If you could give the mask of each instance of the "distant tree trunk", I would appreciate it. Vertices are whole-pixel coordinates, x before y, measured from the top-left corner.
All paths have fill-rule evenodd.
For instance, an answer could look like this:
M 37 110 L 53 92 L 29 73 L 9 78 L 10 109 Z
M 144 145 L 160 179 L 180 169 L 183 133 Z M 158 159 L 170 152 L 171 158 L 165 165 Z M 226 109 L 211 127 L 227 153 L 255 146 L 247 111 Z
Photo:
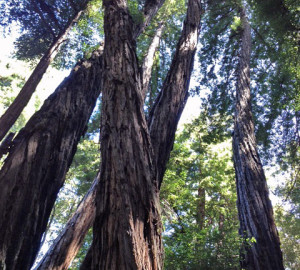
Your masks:
M 65 270 L 67 269 L 78 252 L 84 240 L 85 236 L 92 225 L 94 220 L 95 214 L 95 204 L 96 188 L 99 182 L 99 175 L 98 175 L 91 187 L 80 203 L 77 209 L 68 222 L 63 230 L 51 246 L 38 265 L 34 270 Z
M 254 129 L 254 124 L 251 109 L 250 84 L 250 70 L 251 38 L 250 27 L 243 9 L 241 13 L 242 28 L 241 45 L 236 93 L 236 108 L 233 141 L 234 163 L 235 167 L 238 201 L 237 203 L 240 223 L 240 233 L 245 241 L 245 254 L 242 253 L 241 268 L 251 270 L 284 270 L 278 233 L 275 225 L 272 207 L 269 197 L 268 189 L 262 165 L 258 154 Z
M 102 79 L 102 52 L 98 50 L 94 52 L 90 60 L 83 61 L 76 65 L 69 77 L 65 79 L 57 89 L 45 102 L 40 110 L 33 116 L 19 133 L 14 140 L 9 153 L 0 172 L 0 269 L 18 270 L 29 269 L 33 263 L 38 250 L 41 238 L 46 228 L 48 220 L 58 192 L 64 182 L 65 175 L 75 153 L 77 144 L 84 132 L 100 91 Z
M 198 226 L 199 226 L 199 230 L 202 230 L 204 228 L 205 214 L 205 206 L 206 202 L 205 197 L 205 189 L 200 187 L 198 189 L 198 196 L 197 209 L 197 213 L 196 217 Z
M 87 5 L 88 1 L 85 1 L 85 5 L 83 5 L 81 9 L 77 11 L 63 30 L 59 34 L 54 40 L 52 44 L 43 57 L 42 57 L 25 84 L 22 88 L 20 92 L 6 111 L 0 118 L 0 141 L 4 138 L 7 133 L 16 121 L 28 103 L 35 90 L 49 66 L 52 61 L 57 53 L 61 44 L 65 41 L 66 37 L 73 25 L 77 22 Z

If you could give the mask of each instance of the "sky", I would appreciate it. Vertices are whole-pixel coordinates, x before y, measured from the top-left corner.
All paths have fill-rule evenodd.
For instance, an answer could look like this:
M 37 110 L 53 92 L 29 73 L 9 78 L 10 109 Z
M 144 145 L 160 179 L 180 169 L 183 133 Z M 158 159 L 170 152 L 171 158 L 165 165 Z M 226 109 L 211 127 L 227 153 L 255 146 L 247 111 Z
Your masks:
M 0 53 L 1 51 L 0 60 L 0 76 L 7 76 L 13 73 L 19 74 L 26 79 L 31 75 L 31 71 L 28 65 L 21 61 L 15 59 L 11 59 L 13 55 L 14 47 L 13 43 L 17 35 L 6 36 L 8 37 L 4 38 L 0 35 Z M 25 109 L 26 118 L 30 116 L 34 113 L 34 106 L 35 96 L 38 96 L 42 104 L 45 99 L 52 93 L 63 79 L 68 75 L 70 71 L 66 70 L 64 71 L 55 69 L 50 67 L 44 76 L 42 80 L 37 88 L 36 93 L 31 99 L 30 103 L 28 105 Z M 0 112 L 1 116 L 4 112 L 4 109 L 0 107 Z

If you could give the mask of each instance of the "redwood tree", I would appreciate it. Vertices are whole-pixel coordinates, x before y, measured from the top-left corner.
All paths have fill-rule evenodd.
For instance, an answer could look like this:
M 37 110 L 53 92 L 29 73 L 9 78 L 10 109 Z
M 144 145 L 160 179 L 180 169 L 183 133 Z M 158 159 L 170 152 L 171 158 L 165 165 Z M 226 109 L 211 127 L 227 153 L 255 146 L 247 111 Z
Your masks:
M 244 240 L 244 249 L 242 253 L 241 267 L 245 269 L 258 270 L 284 270 L 278 233 L 275 225 L 272 206 L 269 197 L 269 193 L 263 168 L 258 154 L 254 129 L 254 123 L 251 108 L 250 79 L 251 36 L 250 27 L 245 14 L 245 10 L 241 9 L 241 16 L 242 27 L 241 34 L 241 44 L 237 77 L 235 115 L 233 142 L 234 161 L 236 176 L 236 180 L 238 200 L 237 204 L 238 208 L 240 224 L 240 233 Z
M 65 226 L 63 230 L 54 241 L 50 248 L 39 263 L 36 269 L 47 269 L 50 267 L 56 269 L 67 269 L 70 264 L 76 255 L 83 242 L 84 238 L 88 231 L 92 226 L 94 220 L 95 210 L 95 199 L 97 183 L 99 182 L 99 177 L 97 177 L 94 183 L 89 190 L 86 195 L 80 203 L 77 209 Z M 142 79 L 144 83 L 143 90 L 143 95 L 146 95 L 148 82 L 151 76 L 151 70 L 153 63 L 154 54 L 159 42 L 163 26 L 161 24 L 158 28 L 146 55 L 142 65 L 146 69 L 143 72 Z
M 147 126 L 143 110 L 143 96 L 133 35 L 133 23 L 128 12 L 126 0 L 117 0 L 111 1 L 105 0 L 104 4 L 105 12 L 105 36 L 104 65 L 106 69 L 103 80 L 103 84 L 101 132 L 101 158 L 100 181 L 96 201 L 96 218 L 94 223 L 91 266 L 84 269 L 162 269 L 162 249 L 161 234 L 162 230 L 159 212 L 159 189 L 168 156 L 173 144 L 176 127 L 186 100 L 189 83 L 198 36 L 201 13 L 201 6 L 200 1 L 189 0 L 187 16 L 178 46 L 163 88 L 150 115 L 149 128 Z M 158 166 L 160 160 L 163 166 Z
M 199 27 L 201 11 L 200 2 L 194 2 L 190 1 L 188 9 L 187 18 L 184 24 L 184 29 L 180 38 L 170 70 L 162 90 L 164 98 L 160 97 L 156 100 L 160 103 L 160 110 L 156 110 L 155 115 L 153 112 L 147 124 L 155 123 L 150 130 L 151 135 L 158 131 L 156 127 L 160 124 L 164 126 L 166 130 L 165 134 L 169 135 L 167 143 L 165 141 L 166 137 L 152 136 L 158 138 L 156 142 L 158 144 L 162 144 L 164 142 L 163 146 L 158 148 L 165 153 L 170 151 L 173 143 L 176 127 L 178 121 L 186 100 L 188 90 L 188 86 L 193 64 L 193 60 L 197 43 L 197 38 L 199 34 Z M 52 260 L 58 269 L 66 269 L 57 265 L 63 265 L 61 260 L 62 256 L 59 255 L 59 261 L 55 255 L 65 253 L 61 250 L 62 245 L 56 244 L 47 256 L 47 258 L 44 262 Z M 64 242 L 64 238 L 66 241 L 73 240 L 68 243 L 76 242 L 76 237 L 72 238 L 68 232 L 68 229 L 71 233 L 71 236 L 74 231 L 71 226 L 67 226 L 62 235 L 54 242 L 57 243 Z M 91 269 L 91 249 L 80 269 Z M 168 113 L 172 120 L 170 122 L 169 120 L 170 126 L 164 124 L 164 118 L 154 116 L 161 114 L 165 117 Z M 160 161 L 165 164 L 167 160 L 166 158 Z M 169 110 L 170 106 L 175 109 Z M 85 216 L 80 214 L 79 218 Z M 77 211 L 74 216 L 78 216 Z M 64 244 L 63 248 L 68 248 Z M 145 59 L 144 64 L 148 61 Z M 160 169 L 165 168 L 163 165 Z M 158 152 L 157 157 L 161 152 Z M 163 175 L 162 170 L 160 175 Z M 149 47 L 150 51 L 152 46 Z M 153 42 L 155 42 L 156 36 Z M 165 149 L 162 147 L 168 147 Z
M 64 182 L 65 175 L 70 165 L 80 138 L 85 132 L 88 121 L 100 92 L 102 76 L 102 53 L 100 49 L 95 51 L 90 59 L 78 63 L 71 73 L 45 102 L 39 111 L 33 115 L 26 125 L 18 134 L 10 147 L 9 153 L 0 171 L 0 269 L 29 269 L 33 263 L 39 247 L 40 241 L 47 225 L 48 220 L 58 192 Z
M 66 78 L 51 96 L 47 99 L 42 107 L 29 121 L 12 142 L 9 148 L 9 153 L 0 172 L 1 191 L 0 195 L 0 269 L 29 269 L 33 263 L 52 208 L 58 192 L 64 181 L 65 175 L 71 163 L 79 139 L 85 132 L 87 123 L 100 92 L 102 81 L 102 48 L 94 52 L 89 60 L 79 61 L 68 78 Z M 156 13 L 157 7 L 161 6 L 164 0 L 149 1 L 151 4 L 145 5 L 144 13 L 145 21 L 135 29 L 135 33 L 140 32 Z

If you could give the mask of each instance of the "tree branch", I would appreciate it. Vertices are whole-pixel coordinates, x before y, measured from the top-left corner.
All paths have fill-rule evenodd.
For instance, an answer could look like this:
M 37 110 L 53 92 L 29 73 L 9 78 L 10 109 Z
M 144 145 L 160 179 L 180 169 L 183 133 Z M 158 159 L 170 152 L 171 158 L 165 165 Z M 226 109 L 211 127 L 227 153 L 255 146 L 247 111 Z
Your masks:
M 200 30 L 200 23 L 202 12 L 201 0 L 189 0 L 188 5 L 187 16 L 185 20 L 181 36 L 177 45 L 177 48 L 168 73 L 163 85 L 162 89 L 157 98 L 149 116 L 148 123 L 151 138 L 154 151 L 154 156 L 158 158 L 156 160 L 158 171 L 158 179 L 159 185 L 161 184 L 163 177 L 173 144 L 178 122 L 185 105 L 188 95 L 189 84 L 192 71 L 195 53 Z
M 80 203 L 77 209 L 67 223 L 65 227 L 58 237 L 55 240 L 35 270 L 43 270 L 50 269 L 63 270 L 67 269 L 80 248 L 84 240 L 84 238 L 89 229 L 92 225 L 95 215 L 95 198 L 96 194 L 97 186 L 99 182 L 99 173 L 89 190 Z

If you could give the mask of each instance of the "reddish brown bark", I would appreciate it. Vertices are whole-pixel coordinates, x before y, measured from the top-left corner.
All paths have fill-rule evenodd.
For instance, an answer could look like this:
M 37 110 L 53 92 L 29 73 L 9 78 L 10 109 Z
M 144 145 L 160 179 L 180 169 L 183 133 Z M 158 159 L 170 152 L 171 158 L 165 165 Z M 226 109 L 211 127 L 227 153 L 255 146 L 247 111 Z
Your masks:
M 52 44 L 45 54 L 40 60 L 18 95 L 2 116 L 1 115 L 0 122 L 0 141 L 4 138 L 9 130 L 17 120 L 21 113 L 28 103 L 35 90 L 49 66 L 52 61 L 57 53 L 61 44 L 65 41 L 66 37 L 73 25 L 77 22 L 87 5 L 88 1 L 85 1 L 85 3 L 82 7 L 82 9 L 78 10 L 70 20 L 66 26 L 54 40 Z
M 254 123 L 251 108 L 250 83 L 250 74 L 251 38 L 250 27 L 245 14 L 245 10 L 241 10 L 241 17 L 242 24 L 241 45 L 236 93 L 235 121 L 233 141 L 234 163 L 235 167 L 238 201 L 237 203 L 240 223 L 240 234 L 245 240 L 245 253 L 242 253 L 242 258 L 241 265 L 243 269 L 256 270 L 284 270 L 278 233 L 275 225 L 272 206 L 269 197 L 269 193 L 262 165 L 258 154 L 254 129 Z M 255 240 L 252 242 L 248 240 Z
M 53 267 L 58 267 L 54 269 L 63 269 L 67 264 L 73 260 L 76 255 L 78 250 L 75 250 L 71 247 L 75 246 L 76 247 L 80 245 L 78 238 L 76 234 L 82 239 L 87 232 L 90 227 L 87 227 L 85 222 L 81 222 L 89 214 L 84 213 L 93 207 L 95 212 L 94 201 L 87 198 L 91 198 L 87 197 L 80 203 L 86 206 L 82 208 L 78 207 L 80 209 L 80 213 L 75 213 L 72 219 L 76 217 L 76 229 L 75 229 L 67 224 L 64 230 L 60 236 L 55 240 L 54 245 L 50 249 L 45 256 L 46 256 L 40 264 L 39 269 L 46 269 L 50 264 Z M 149 22 L 159 9 L 156 6 L 147 4 L 144 9 L 145 19 L 144 24 L 138 26 L 135 29 L 134 37 L 135 36 L 142 32 L 141 29 L 144 29 Z M 81 269 L 91 269 L 91 251 L 85 258 L 83 265 L 82 263 Z M 94 195 L 97 186 L 93 185 L 90 190 L 89 193 Z M 160 5 L 165 1 L 163 0 L 159 1 Z M 145 2 L 152 2 L 152 0 L 148 0 L 150 1 Z M 89 199 L 86 203 L 85 201 L 85 200 Z M 78 230 L 81 233 L 77 233 Z M 69 252 L 65 252 L 66 249 Z
M 154 150 L 155 162 L 157 167 L 159 186 L 161 185 L 167 162 L 173 145 L 178 122 L 188 97 L 188 92 L 190 79 L 193 67 L 194 57 L 196 51 L 197 43 L 200 31 L 200 23 L 202 11 L 201 2 L 200 0 L 188 1 L 187 14 L 180 39 L 177 45 L 176 51 L 172 61 L 170 69 L 165 80 L 161 91 L 150 113 L 148 123 Z
M 58 192 L 64 181 L 65 175 L 71 163 L 78 141 L 85 131 L 87 123 L 100 92 L 102 76 L 102 67 L 101 52 L 95 51 L 91 59 L 78 63 L 69 77 L 65 79 L 52 95 L 46 100 L 42 107 L 28 122 L 14 140 L 7 158 L 0 172 L 0 269 L 8 269 L 12 270 L 29 269 L 33 262 L 39 247 L 41 238 L 46 228 L 48 220 Z
M 91 269 L 89 268 L 82 268 L 85 269 Z M 188 77 L 187 80 L 189 79 Z M 89 267 L 88 265 L 87 267 Z
M 128 12 L 125 0 L 107 0 L 103 1 L 105 12 L 104 25 L 105 35 L 104 64 L 106 71 L 103 77 L 102 112 L 101 127 L 101 159 L 100 182 L 96 199 L 97 213 L 93 228 L 92 261 L 92 269 L 110 270 L 119 269 L 162 269 L 162 247 L 161 236 L 162 228 L 159 213 L 159 202 L 155 168 L 152 163 L 152 150 L 143 108 L 140 77 L 133 36 L 133 24 Z
M 198 23 L 196 29 L 199 29 L 200 18 L 201 10 L 199 10 L 200 6 L 201 5 L 197 5 L 198 10 L 195 10 L 195 13 L 191 12 L 188 13 L 189 18 L 187 20 L 190 24 L 194 23 Z M 173 87 L 179 87 L 180 89 L 184 89 L 186 92 L 188 87 L 186 87 L 189 81 L 191 73 L 189 69 L 188 76 L 184 77 L 184 79 L 179 82 L 177 80 L 177 84 L 173 82 Z M 90 249 L 80 269 L 94 269 L 91 267 L 92 259 L 92 254 L 91 249 Z M 195 49 L 196 44 L 192 42 L 192 47 L 191 47 L 194 51 L 193 53 L 187 55 L 187 59 L 186 63 L 188 63 L 188 65 L 184 67 L 188 69 L 192 67 L 190 67 L 190 63 L 194 57 Z M 190 40 L 188 38 L 189 31 L 183 31 L 182 37 L 180 40 L 179 44 L 185 43 L 183 42 L 186 41 L 185 45 L 190 44 Z M 175 64 L 174 72 L 176 72 L 180 73 L 182 70 L 176 65 Z M 198 21 L 194 21 L 190 18 L 197 15 L 200 17 L 196 20 Z M 194 7 L 193 5 L 193 1 L 189 1 L 189 7 L 190 9 Z M 165 102 L 164 104 L 165 104 L 162 109 L 167 110 L 167 106 Z M 193 32 L 196 36 L 199 34 L 197 30 Z M 182 54 L 178 53 L 177 52 L 177 56 L 182 57 Z M 177 111 L 174 113 L 178 113 L 180 116 L 181 111 Z M 178 50 L 184 46 L 183 44 L 182 46 L 178 46 Z M 169 152 L 172 148 L 168 146 L 168 147 Z M 154 129 L 152 129 L 152 133 L 153 132 L 157 131 Z M 177 96 L 173 94 L 173 98 Z M 173 91 L 174 94 L 177 91 Z M 167 162 L 167 159 L 163 161 Z M 174 60 L 174 62 L 178 62 L 176 61 Z M 174 128 L 173 131 L 175 132 Z M 200 3 L 199 1 L 198 4 Z

